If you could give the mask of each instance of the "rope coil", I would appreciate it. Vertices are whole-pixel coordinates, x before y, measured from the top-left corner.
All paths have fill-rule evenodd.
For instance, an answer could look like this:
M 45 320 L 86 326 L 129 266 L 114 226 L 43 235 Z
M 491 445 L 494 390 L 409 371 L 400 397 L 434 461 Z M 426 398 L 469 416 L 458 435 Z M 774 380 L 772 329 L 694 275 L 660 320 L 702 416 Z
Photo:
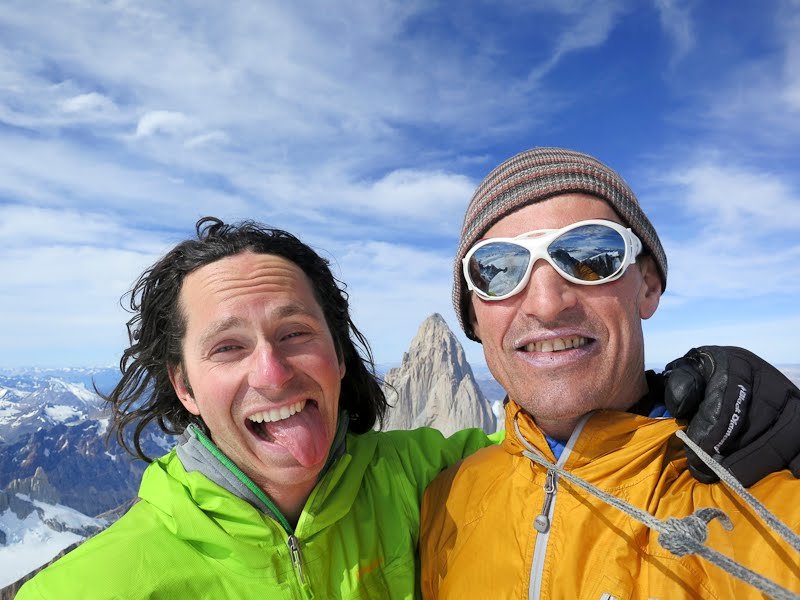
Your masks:
M 660 534 L 658 539 L 660 545 L 677 556 L 681 557 L 687 554 L 696 553 L 704 544 L 708 536 L 708 523 L 718 517 L 722 525 L 728 531 L 732 530 L 733 526 L 729 518 L 722 510 L 714 508 L 703 508 L 684 518 L 668 518 L 664 523 L 664 530 Z

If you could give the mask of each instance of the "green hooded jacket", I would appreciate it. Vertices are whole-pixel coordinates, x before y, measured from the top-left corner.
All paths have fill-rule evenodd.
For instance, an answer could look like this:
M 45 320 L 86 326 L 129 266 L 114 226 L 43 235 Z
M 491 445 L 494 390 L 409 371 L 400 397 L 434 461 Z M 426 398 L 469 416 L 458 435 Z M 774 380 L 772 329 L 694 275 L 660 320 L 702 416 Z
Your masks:
M 269 499 L 200 432 L 190 427 L 178 447 L 145 469 L 139 493 L 141 499 L 121 519 L 42 571 L 20 589 L 16 600 L 39 598 L 123 599 L 188 598 L 320 599 L 341 598 L 407 599 L 419 596 L 417 547 L 421 497 L 427 485 L 442 469 L 494 441 L 479 429 L 465 430 L 447 438 L 434 429 L 341 435 L 325 471 L 306 503 L 294 530 Z

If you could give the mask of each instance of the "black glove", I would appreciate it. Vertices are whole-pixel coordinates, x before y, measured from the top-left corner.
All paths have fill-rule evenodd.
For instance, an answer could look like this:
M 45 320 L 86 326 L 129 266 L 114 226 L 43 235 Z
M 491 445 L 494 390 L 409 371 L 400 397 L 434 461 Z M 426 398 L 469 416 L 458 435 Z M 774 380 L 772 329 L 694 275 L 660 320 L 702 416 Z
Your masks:
M 691 350 L 683 357 L 669 363 L 663 372 L 666 377 L 664 398 L 667 408 L 674 417 L 689 420 L 687 435 L 731 472 L 745 486 L 749 486 L 773 472 L 789 468 L 795 477 L 800 478 L 800 390 L 784 375 L 774 367 L 754 354 L 742 348 L 727 346 L 702 346 Z M 716 475 L 691 451 L 687 449 L 689 469 L 695 478 L 706 483 L 717 481 Z

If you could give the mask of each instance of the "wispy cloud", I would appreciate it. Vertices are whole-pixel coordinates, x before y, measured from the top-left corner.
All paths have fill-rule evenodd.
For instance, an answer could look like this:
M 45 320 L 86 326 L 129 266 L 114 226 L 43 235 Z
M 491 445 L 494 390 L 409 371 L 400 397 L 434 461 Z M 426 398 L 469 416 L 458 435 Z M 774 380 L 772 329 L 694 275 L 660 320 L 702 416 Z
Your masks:
M 551 49 L 544 60 L 530 71 L 527 80 L 528 86 L 537 87 L 540 80 L 554 69 L 566 56 L 579 51 L 600 46 L 606 41 L 619 18 L 625 11 L 625 3 L 616 1 L 598 3 L 585 0 L 573 0 L 568 2 L 547 2 L 536 3 L 530 8 L 535 12 L 557 12 L 564 20 L 565 26 L 557 30 L 556 38 Z
M 64 210 L 54 209 L 18 204 L 0 205 L 0 237 L 5 251 L 11 248 L 23 249 L 40 245 L 124 245 L 131 239 L 116 222 L 105 215 L 91 214 L 72 209 Z
M 796 235 L 800 228 L 800 187 L 776 173 L 731 160 L 723 163 L 723 155 L 719 153 L 714 162 L 690 161 L 660 179 L 661 193 L 670 198 L 670 211 L 675 221 L 661 234 L 669 259 L 671 273 L 669 286 L 671 293 L 683 298 L 760 297 L 800 293 L 800 238 Z
M 785 158 L 792 157 L 794 143 L 800 131 L 800 105 L 797 101 L 798 82 L 800 78 L 800 13 L 796 0 L 782 0 L 773 5 L 771 10 L 758 10 L 755 6 L 721 16 L 723 20 L 716 31 L 707 29 L 708 40 L 701 47 L 695 38 L 688 55 L 691 59 L 690 78 L 682 79 L 679 74 L 672 82 L 674 87 L 683 86 L 686 97 L 691 99 L 681 119 L 683 126 L 691 126 L 714 138 L 721 145 L 756 156 L 764 149 L 783 150 Z M 698 10 L 702 5 L 695 4 L 693 9 Z
M 695 163 L 682 172 L 674 174 L 673 182 L 681 185 L 685 190 L 683 197 L 686 208 L 691 215 L 702 219 L 716 230 L 729 236 L 736 237 L 744 233 L 748 236 L 780 231 L 797 231 L 800 227 L 800 189 L 793 189 L 789 181 L 782 180 L 780 172 L 771 172 L 768 167 L 759 171 L 731 161 L 726 164 L 716 163 Z
M 51 349 L 51 358 L 119 353 L 124 319 L 117 300 L 144 267 L 176 241 L 191 234 L 195 219 L 209 213 L 226 219 L 255 218 L 292 231 L 332 255 L 351 289 L 353 306 L 383 361 L 397 360 L 423 317 L 436 310 L 456 326 L 450 303 L 451 257 L 466 204 L 477 182 L 497 163 L 527 146 L 555 144 L 617 157 L 638 171 L 650 198 L 681 198 L 673 216 L 666 202 L 654 205 L 670 255 L 672 300 L 691 309 L 698 298 L 724 290 L 745 296 L 794 293 L 797 217 L 798 52 L 797 3 L 786 1 L 772 12 L 759 7 L 757 39 L 770 39 L 769 52 L 740 43 L 742 36 L 711 26 L 700 5 L 671 0 L 642 3 L 541 0 L 533 3 L 471 1 L 459 8 L 420 1 L 362 0 L 330 7 L 323 2 L 279 5 L 241 0 L 211 4 L 43 0 L 34 12 L 23 0 L 8 0 L 0 5 L 0 249 L 4 281 L 10 288 L 0 301 L 0 326 L 32 348 L 23 356 L 13 341 L 0 346 L 0 362 L 42 360 L 32 340 Z M 769 259 L 786 261 L 787 279 L 767 272 Z M 657 39 L 630 39 L 637 27 L 637 18 Z M 735 267 L 747 277 L 751 287 L 722 275 Z M 718 40 L 737 50 L 717 58 Z M 697 275 L 699 265 L 716 277 Z
M 680 0 L 655 0 L 655 4 L 659 13 L 661 25 L 673 43 L 674 51 L 670 61 L 671 69 L 686 56 L 695 46 L 694 32 L 689 9 L 689 4 Z
M 69 114 L 76 114 L 91 115 L 95 117 L 99 115 L 114 112 L 117 108 L 113 101 L 104 95 L 94 92 L 90 92 L 63 99 L 58 102 L 58 106 L 62 112 Z
M 146 137 L 158 134 L 164 134 L 168 135 L 182 133 L 191 127 L 191 121 L 183 114 L 179 112 L 167 111 L 150 111 L 143 115 L 139 120 L 136 127 L 135 137 Z
M 778 33 L 786 45 L 786 50 L 783 68 L 784 90 L 782 97 L 789 109 L 796 114 L 800 114 L 800 3 L 796 0 L 788 0 L 783 6 L 777 17 L 778 21 Z

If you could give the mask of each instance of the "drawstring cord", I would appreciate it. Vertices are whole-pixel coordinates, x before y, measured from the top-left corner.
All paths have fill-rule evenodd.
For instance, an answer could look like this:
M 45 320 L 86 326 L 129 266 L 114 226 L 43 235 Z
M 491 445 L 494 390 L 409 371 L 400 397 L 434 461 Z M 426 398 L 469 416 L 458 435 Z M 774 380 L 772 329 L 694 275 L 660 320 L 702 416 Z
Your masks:
M 689 554 L 697 554 L 728 573 L 778 600 L 800 600 L 800 596 L 783 587 L 728 557 L 704 545 L 707 538 L 707 523 L 716 518 L 726 530 L 732 530 L 732 522 L 722 510 L 715 508 L 701 508 L 683 519 L 671 518 L 664 521 L 600 489 L 549 461 L 536 450 L 522 435 L 516 417 L 514 424 L 517 437 L 527 449 L 522 453 L 531 460 L 563 477 L 572 483 L 659 533 L 658 541 L 661 546 L 679 557 Z M 794 534 L 746 491 L 744 492 L 761 507 L 761 511 L 750 504 L 761 516 L 769 515 L 768 524 L 779 523 L 779 531 L 789 531 L 794 542 L 790 542 L 794 548 L 798 538 Z M 729 480 L 734 480 L 740 489 L 745 490 L 721 465 L 716 465 L 727 474 L 724 480 L 718 472 L 718 477 L 737 491 L 736 487 L 730 484 Z M 706 454 L 707 459 L 715 463 L 711 457 Z M 698 454 L 705 463 L 706 458 Z
M 769 525 L 783 537 L 796 551 L 800 552 L 800 537 L 770 512 L 760 501 L 747 491 L 741 483 L 724 467 L 715 460 L 699 446 L 691 440 L 683 430 L 678 430 L 676 434 L 689 448 L 695 452 L 708 467 L 712 469 L 717 476 L 732 489 Z

